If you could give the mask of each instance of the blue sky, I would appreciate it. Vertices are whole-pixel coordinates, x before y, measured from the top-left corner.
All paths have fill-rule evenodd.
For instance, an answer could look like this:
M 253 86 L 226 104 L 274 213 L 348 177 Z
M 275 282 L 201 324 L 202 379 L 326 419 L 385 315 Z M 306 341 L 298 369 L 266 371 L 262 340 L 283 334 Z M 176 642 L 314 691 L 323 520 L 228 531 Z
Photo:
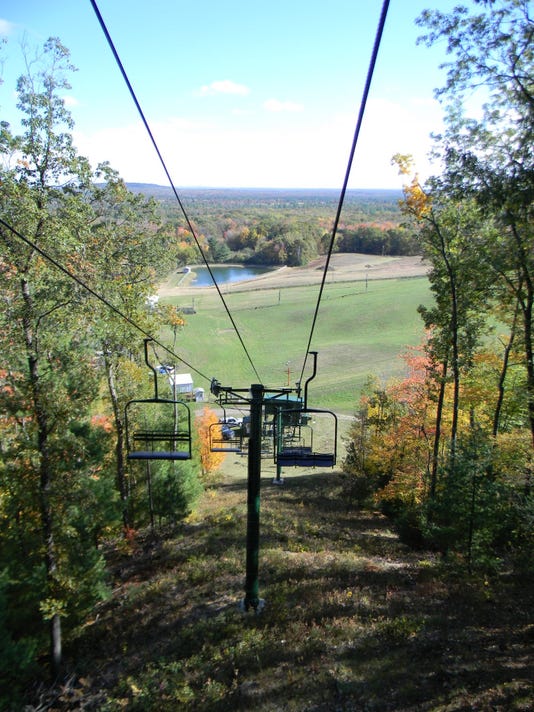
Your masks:
M 267 2 L 203 0 L 193 3 L 180 0 L 99 0 L 98 5 L 176 186 L 341 188 L 382 4 L 381 0 L 271 0 Z M 106 159 L 127 181 L 168 183 L 88 0 L 4 0 L 0 6 L 0 32 L 7 40 L 3 53 L 0 117 L 16 125 L 15 78 L 24 71 L 21 40 L 31 47 L 39 46 L 50 36 L 57 36 L 70 49 L 72 62 L 79 70 L 71 77 L 72 89 L 65 98 L 75 119 L 75 145 L 93 164 Z M 400 188 L 401 180 L 389 162 L 394 152 L 413 153 L 423 177 L 431 171 L 426 161 L 430 131 L 440 131 L 442 111 L 432 91 L 443 83 L 443 49 L 415 45 L 420 32 L 413 20 L 425 8 L 452 9 L 456 0 L 391 0 L 387 20 L 349 185 L 353 188 Z

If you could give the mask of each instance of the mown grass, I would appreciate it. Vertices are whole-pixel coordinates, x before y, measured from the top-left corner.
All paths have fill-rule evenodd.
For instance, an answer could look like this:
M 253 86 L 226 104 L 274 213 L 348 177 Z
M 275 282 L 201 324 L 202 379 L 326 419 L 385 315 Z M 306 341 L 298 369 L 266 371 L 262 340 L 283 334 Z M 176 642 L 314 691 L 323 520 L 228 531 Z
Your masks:
M 404 373 L 404 363 L 399 356 L 408 346 L 419 343 L 423 335 L 423 325 L 416 308 L 422 303 L 428 304 L 431 298 L 427 278 L 422 278 L 371 280 L 366 288 L 364 282 L 326 283 L 310 348 L 319 352 L 317 377 L 310 387 L 310 405 L 331 409 L 339 413 L 353 414 L 362 385 L 371 372 L 383 379 Z M 287 386 L 287 370 L 289 366 L 292 387 L 300 377 L 318 294 L 318 285 L 313 286 L 231 292 L 225 298 L 262 383 L 268 387 Z M 186 315 L 186 325 L 177 342 L 176 352 L 208 378 L 215 377 L 224 385 L 247 387 L 258 380 L 239 341 L 218 295 L 204 293 L 195 299 L 196 314 Z M 194 373 L 195 384 L 206 388 L 209 384 Z M 161 301 L 183 305 L 183 299 L 167 298 Z M 168 334 L 164 337 L 171 342 Z
M 343 495 L 343 477 L 335 473 L 287 475 L 284 487 L 274 486 L 267 476 L 262 481 L 260 568 L 260 595 L 267 601 L 262 614 L 242 613 L 239 608 L 245 577 L 246 481 L 227 477 L 206 492 L 197 512 L 176 530 L 138 536 L 129 552 L 120 547 L 108 551 L 114 594 L 67 649 L 68 684 L 49 692 L 48 702 L 53 710 L 226 711 L 245 710 L 272 711 L 425 710 L 528 710 L 534 702 L 532 689 L 534 628 L 531 617 L 532 589 L 511 580 L 481 581 L 453 576 L 431 553 L 406 549 L 380 513 L 353 510 Z

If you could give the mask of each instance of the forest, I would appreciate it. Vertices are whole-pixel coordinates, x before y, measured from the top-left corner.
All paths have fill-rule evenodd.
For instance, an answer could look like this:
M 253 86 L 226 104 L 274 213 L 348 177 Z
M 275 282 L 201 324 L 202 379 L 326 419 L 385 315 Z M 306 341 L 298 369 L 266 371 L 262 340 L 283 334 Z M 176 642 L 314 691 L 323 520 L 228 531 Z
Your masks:
M 52 37 L 16 85 L 22 132 L 0 123 L 0 344 L 0 709 L 38 709 L 39 683 L 64 685 L 46 709 L 235 709 L 239 695 L 252 694 L 252 681 L 238 689 L 236 671 L 258 660 L 262 622 L 247 628 L 249 649 L 232 642 L 232 672 L 221 661 L 218 678 L 197 679 L 192 671 L 202 656 L 175 662 L 160 656 L 104 698 L 105 675 L 94 685 L 93 708 L 74 698 L 61 702 L 67 679 L 76 674 L 76 649 L 88 665 L 103 604 L 113 598 L 113 582 L 135 564 L 143 536 L 155 535 L 150 546 L 162 556 L 164 532 L 194 530 L 194 513 L 214 485 L 221 462 L 207 446 L 209 428 L 218 418 L 207 409 L 193 419 L 192 459 L 164 462 L 153 468 L 128 460 L 126 406 L 132 399 L 154 395 L 144 359 L 143 338 L 170 335 L 164 346 L 174 353 L 178 338 L 187 335 L 187 319 L 177 308 L 148 300 L 172 269 L 199 261 L 199 245 L 209 261 L 299 266 L 326 252 L 332 232 L 331 195 L 190 192 L 185 198 L 191 206 L 198 243 L 165 191 L 126 184 L 107 162 L 94 168 L 73 147 L 73 120 L 62 98 L 73 70 L 68 49 Z M 384 383 L 371 370 L 345 445 L 331 523 L 337 541 L 348 533 L 337 528 L 348 506 L 370 518 L 385 515 L 409 550 L 438 556 L 448 572 L 480 591 L 480 600 L 502 580 L 528 592 L 534 572 L 534 502 L 532 483 L 534 443 L 534 244 L 533 221 L 534 170 L 532 148 L 534 107 L 533 26 L 528 0 L 477 3 L 476 16 L 458 7 L 449 14 L 430 9 L 419 17 L 423 43 L 446 42 L 449 50 L 445 84 L 436 91 L 445 109 L 445 127 L 433 146 L 442 171 L 422 184 L 410 156 L 394 157 L 405 184 L 403 195 L 351 195 L 333 249 L 384 255 L 422 254 L 430 265 L 429 280 L 435 304 L 419 309 L 426 333 L 425 341 L 406 355 L 406 378 Z M 377 640 L 396 643 L 416 638 L 422 628 L 410 627 L 408 616 L 386 620 L 376 616 Z M 313 666 L 312 651 L 325 656 L 324 625 L 309 618 L 299 656 Z M 213 570 L 203 578 L 206 562 L 185 557 L 186 585 L 213 585 Z M 215 647 L 224 634 L 215 630 L 223 615 L 219 610 L 188 640 L 192 650 L 205 634 Z M 338 675 L 332 689 L 348 710 L 362 690 Z M 345 573 L 339 593 L 324 619 L 353 604 Z M 478 119 L 467 113 L 467 99 L 481 86 L 489 97 Z M 237 515 L 230 510 L 210 520 L 223 539 Z M 323 514 L 307 526 L 319 540 L 328 515 Z M 300 525 L 288 514 L 284 519 L 297 538 Z M 277 620 L 274 606 L 271 623 L 289 629 L 288 618 Z M 217 549 L 215 567 L 224 565 L 224 553 Z M 77 692 L 93 684 L 81 676 Z M 224 624 L 237 634 L 229 612 Z M 281 564 L 273 553 L 271 572 Z
M 134 184 L 128 186 L 131 191 L 156 199 L 165 224 L 174 228 L 177 244 L 177 257 L 179 266 L 198 261 L 197 239 L 210 262 L 225 263 L 301 266 L 327 251 L 340 192 L 332 190 L 282 190 L 236 189 L 217 190 L 183 188 L 180 192 L 187 211 L 194 216 L 195 237 L 184 223 L 183 216 L 171 189 L 160 186 Z M 338 229 L 334 251 L 386 255 L 414 255 L 420 253 L 414 231 L 403 223 L 399 202 L 402 195 L 392 190 L 348 190 L 345 198 L 342 219 Z
M 428 334 L 423 344 L 406 355 L 407 377 L 403 381 L 386 384 L 371 380 L 361 402 L 345 464 L 355 496 L 364 503 L 370 497 L 394 518 L 407 542 L 461 557 L 469 573 L 478 567 L 496 570 L 509 563 L 532 570 L 532 451 L 534 443 L 533 290 L 533 212 L 534 176 L 531 151 L 533 134 L 532 22 L 525 2 L 505 3 L 492 19 L 481 15 L 472 21 L 459 10 L 450 23 L 442 13 L 424 12 L 419 21 L 428 32 L 420 40 L 431 44 L 440 38 L 448 43 L 449 52 L 462 58 L 448 64 L 447 83 L 437 91 L 447 111 L 447 129 L 435 139 L 435 152 L 445 169 L 422 186 L 409 156 L 397 154 L 394 159 L 405 178 L 403 213 L 417 228 L 419 246 L 432 266 L 429 277 L 435 305 L 418 309 Z M 472 119 L 463 108 L 462 99 L 482 83 L 490 94 L 481 119 Z M 489 56 L 480 56 L 475 44 L 484 31 L 492 35 L 493 43 Z M 515 12 L 518 21 L 513 42 L 508 32 Z

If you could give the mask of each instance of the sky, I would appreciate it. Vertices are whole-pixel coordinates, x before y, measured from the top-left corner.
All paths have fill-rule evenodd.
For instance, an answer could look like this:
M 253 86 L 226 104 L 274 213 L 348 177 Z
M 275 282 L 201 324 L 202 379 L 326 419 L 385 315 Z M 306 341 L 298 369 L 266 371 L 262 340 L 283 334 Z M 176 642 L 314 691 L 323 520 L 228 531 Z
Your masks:
M 224 0 L 150 0 L 98 0 L 97 4 L 165 162 L 175 186 L 294 188 L 342 188 L 383 0 Z M 169 184 L 89 0 L 5 0 L 0 5 L 0 34 L 6 41 L 1 53 L 0 117 L 17 129 L 20 115 L 16 108 L 16 78 L 25 71 L 23 44 L 28 57 L 50 37 L 60 37 L 78 71 L 70 77 L 72 88 L 63 95 L 75 121 L 74 142 L 80 153 L 88 157 L 93 166 L 107 160 L 127 182 Z M 426 159 L 431 145 L 430 133 L 442 130 L 442 110 L 432 92 L 444 83 L 445 73 L 439 66 L 445 59 L 444 46 L 428 48 L 415 42 L 422 31 L 413 21 L 425 7 L 451 11 L 457 0 L 391 0 L 349 182 L 349 188 L 401 188 L 402 182 L 390 160 L 395 153 L 412 153 L 422 178 L 438 171 Z

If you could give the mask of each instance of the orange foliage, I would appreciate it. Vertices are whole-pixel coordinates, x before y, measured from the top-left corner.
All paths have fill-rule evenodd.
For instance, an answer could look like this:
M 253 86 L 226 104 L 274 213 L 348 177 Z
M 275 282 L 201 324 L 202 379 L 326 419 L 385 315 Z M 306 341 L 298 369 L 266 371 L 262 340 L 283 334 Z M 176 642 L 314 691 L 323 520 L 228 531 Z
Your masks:
M 163 305 L 161 308 L 164 319 L 166 323 L 174 329 L 185 326 L 185 321 L 183 317 L 180 309 L 173 305 Z
M 225 453 L 217 452 L 212 452 L 210 446 L 210 427 L 218 422 L 218 418 L 215 412 L 210 408 L 206 406 L 203 410 L 201 415 L 197 417 L 196 422 L 200 444 L 200 460 L 202 472 L 205 476 L 217 470 L 221 465 L 225 457 Z
M 370 464 L 390 476 L 388 484 L 376 493 L 377 501 L 392 500 L 419 502 L 424 498 L 432 452 L 435 427 L 435 381 L 429 377 L 431 365 L 423 346 L 411 347 L 404 357 L 409 369 L 408 375 L 402 381 L 391 383 L 386 389 L 384 396 L 384 426 L 371 439 L 367 457 Z
M 91 426 L 94 427 L 102 428 L 105 432 L 109 433 L 113 431 L 113 424 L 110 418 L 111 417 L 101 414 L 91 416 Z

